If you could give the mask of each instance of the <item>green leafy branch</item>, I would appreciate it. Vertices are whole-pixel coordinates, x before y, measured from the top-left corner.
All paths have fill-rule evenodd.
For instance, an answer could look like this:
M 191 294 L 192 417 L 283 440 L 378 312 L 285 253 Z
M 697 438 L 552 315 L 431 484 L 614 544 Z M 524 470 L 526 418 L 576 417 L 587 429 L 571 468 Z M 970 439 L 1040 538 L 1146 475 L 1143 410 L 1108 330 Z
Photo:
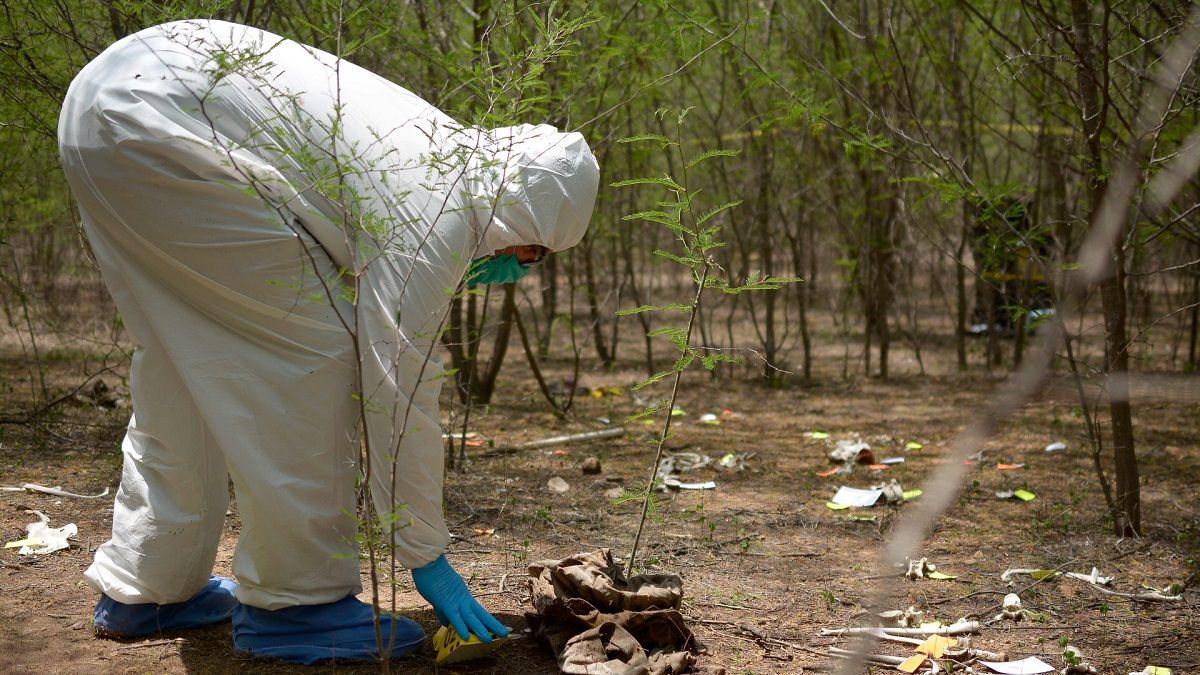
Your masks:
M 672 386 L 669 397 L 630 416 L 627 421 L 649 417 L 667 409 L 662 430 L 657 439 L 655 457 L 643 492 L 629 492 L 622 496 L 621 501 L 641 500 L 642 510 L 628 563 L 628 572 L 632 575 L 645 523 L 655 506 L 654 489 L 665 444 L 670 435 L 672 417 L 683 373 L 698 362 L 710 372 L 723 363 L 736 363 L 739 359 L 724 352 L 711 352 L 705 348 L 693 346 L 691 339 L 705 289 L 715 289 L 731 295 L 752 290 L 773 290 L 800 279 L 765 275 L 757 271 L 750 274 L 743 283 L 731 285 L 723 275 L 714 271 L 723 272 L 710 253 L 725 244 L 718 238 L 722 227 L 721 214 L 742 204 L 740 199 L 723 202 L 705 209 L 698 198 L 700 189 L 690 189 L 688 172 L 710 160 L 737 156 L 738 151 L 724 148 L 704 150 L 690 157 L 684 155 L 684 147 L 678 139 L 689 109 L 685 109 L 674 116 L 676 138 L 654 133 L 644 133 L 620 139 L 619 143 L 648 143 L 657 145 L 664 152 L 678 154 L 682 168 L 681 173 L 630 178 L 612 183 L 611 187 L 647 187 L 666 191 L 667 195 L 651 209 L 639 211 L 623 216 L 623 221 L 643 221 L 664 226 L 670 230 L 677 245 L 674 251 L 657 249 L 652 254 L 688 269 L 695 288 L 691 301 L 686 303 L 648 304 L 618 311 L 617 316 L 627 316 L 650 312 L 680 312 L 687 315 L 685 326 L 672 325 L 651 330 L 647 336 L 665 338 L 679 354 L 670 368 L 654 373 L 632 387 L 638 390 L 671 378 Z M 667 110 L 658 110 L 655 116 L 662 120 L 668 116 Z

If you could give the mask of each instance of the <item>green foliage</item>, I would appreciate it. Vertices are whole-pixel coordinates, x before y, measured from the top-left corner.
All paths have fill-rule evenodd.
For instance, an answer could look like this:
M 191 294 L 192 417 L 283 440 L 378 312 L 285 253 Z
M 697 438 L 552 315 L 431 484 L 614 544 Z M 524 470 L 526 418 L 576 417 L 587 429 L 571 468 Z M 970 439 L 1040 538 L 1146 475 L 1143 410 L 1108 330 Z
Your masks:
M 655 248 L 654 255 L 686 268 L 696 285 L 694 298 L 690 303 L 649 304 L 617 311 L 619 317 L 649 312 L 678 311 L 688 314 L 687 326 L 670 325 L 648 331 L 648 337 L 663 337 L 679 355 L 670 369 L 656 372 L 634 386 L 635 390 L 654 384 L 674 374 L 681 374 L 699 359 L 705 369 L 712 370 L 722 363 L 734 363 L 738 359 L 723 353 L 709 353 L 690 344 L 691 329 L 705 289 L 712 288 L 731 295 L 754 290 L 777 290 L 799 278 L 770 276 L 757 271 L 751 272 L 742 284 L 731 284 L 721 276 L 710 273 L 714 263 L 710 252 L 725 245 L 719 238 L 722 227 L 721 216 L 744 202 L 740 199 L 728 200 L 706 209 L 700 207 L 700 189 L 688 187 L 688 171 L 709 160 L 735 158 L 740 152 L 732 149 L 704 150 L 688 158 L 684 156 L 683 130 L 685 121 L 692 109 L 688 108 L 674 114 L 662 108 L 654 115 L 660 122 L 674 123 L 675 138 L 655 133 L 638 134 L 619 139 L 624 144 L 650 143 L 665 151 L 674 153 L 684 168 L 681 174 L 622 179 L 611 183 L 612 188 L 639 186 L 666 189 L 668 199 L 655 202 L 659 209 L 639 211 L 623 216 L 623 220 L 641 220 L 665 226 L 679 247 L 673 251 Z M 644 410 L 629 419 L 641 418 L 653 413 Z
M 673 377 L 672 393 L 666 404 L 645 409 L 628 419 L 644 418 L 665 408 L 669 411 L 674 409 L 681 375 L 699 359 L 706 370 L 714 370 L 719 364 L 735 362 L 733 357 L 692 346 L 691 337 L 704 292 L 708 288 L 718 289 L 729 295 L 752 290 L 775 290 L 796 279 L 769 276 L 757 272 L 751 273 L 743 284 L 731 285 L 722 277 L 711 273 L 716 264 L 710 253 L 723 245 L 719 238 L 721 227 L 718 216 L 741 204 L 742 200 L 725 201 L 707 210 L 699 210 L 700 190 L 689 186 L 687 171 L 708 160 L 737 157 L 737 151 L 723 149 L 701 152 L 687 161 L 683 155 L 682 128 L 691 109 L 687 108 L 674 115 L 661 108 L 654 114 L 659 121 L 674 124 L 675 137 L 659 134 L 641 134 L 620 139 L 622 143 L 652 143 L 662 150 L 673 154 L 684 168 L 678 175 L 629 178 L 612 183 L 612 187 L 642 186 L 667 190 L 668 199 L 655 201 L 659 209 L 632 213 L 623 220 L 642 220 L 666 226 L 677 247 L 674 251 L 655 249 L 654 255 L 676 263 L 687 270 L 694 284 L 694 295 L 691 302 L 656 306 L 646 305 L 623 311 L 622 316 L 666 310 L 686 312 L 687 326 L 669 325 L 648 331 L 646 336 L 664 338 L 678 354 L 671 368 L 656 372 L 634 385 L 633 389 L 638 390 Z M 653 486 L 663 447 L 670 432 L 671 416 L 668 412 L 665 418 L 649 480 L 642 494 L 630 498 L 643 500 L 643 511 L 630 556 L 629 569 L 633 570 L 644 521 L 653 514 Z
M 341 55 L 404 86 L 465 123 L 492 126 L 538 121 L 585 132 L 615 190 L 602 190 L 586 245 L 595 257 L 595 278 L 571 286 L 590 298 L 618 297 L 637 307 L 595 313 L 598 325 L 632 316 L 669 350 L 670 362 L 647 363 L 646 388 L 688 368 L 714 369 L 737 360 L 731 353 L 693 345 L 679 318 L 698 313 L 703 293 L 706 312 L 750 305 L 738 292 L 785 289 L 808 259 L 829 278 L 823 292 L 841 300 L 838 326 L 847 341 L 862 337 L 855 317 L 894 289 L 897 303 L 877 308 L 885 321 L 911 313 L 913 344 L 933 322 L 915 325 L 925 289 L 877 261 L 890 256 L 907 276 L 930 279 L 949 299 L 954 267 L 966 263 L 966 298 L 974 276 L 1003 272 L 1008 251 L 1026 245 L 1071 251 L 1087 226 L 1087 194 L 1110 175 L 1135 127 L 1137 108 L 1151 91 L 1145 76 L 1184 22 L 1186 13 L 1138 2 L 1113 5 L 1104 53 L 1121 55 L 1101 72 L 1107 91 L 1102 162 L 1086 157 L 1075 69 L 1079 56 L 1062 34 L 1073 22 L 1066 6 L 909 0 L 889 5 L 813 3 L 585 3 L 577 0 L 527 3 L 373 3 L 356 0 L 117 0 L 82 3 L 11 0 L 0 15 L 0 166 L 0 283 L 9 307 L 39 302 L 38 290 L 89 269 L 58 163 L 55 136 L 59 104 L 79 69 L 119 37 L 166 20 L 205 16 L 247 23 Z M 1178 263 L 1195 240 L 1195 222 L 1184 209 L 1151 218 L 1141 208 L 1128 243 L 1131 289 L 1149 278 L 1174 288 L 1177 278 L 1137 276 Z M 1162 120 L 1142 177 L 1160 175 L 1183 148 L 1194 126 L 1195 68 Z M 311 169 L 314 193 L 340 199 L 346 163 L 325 162 L 310 148 L 292 148 L 296 162 Z M 693 298 L 668 303 L 654 284 L 656 271 L 679 265 L 699 291 Z M 782 354 L 798 344 L 794 292 L 779 302 Z M 365 211 L 352 225 L 378 237 L 386 225 Z M 462 156 L 430 157 L 431 170 L 452 173 Z M 1023 226 L 1013 216 L 1014 200 L 1023 201 L 1036 221 Z M 221 76 L 254 63 L 232 59 L 214 65 Z M 1155 300 L 1134 306 L 1163 314 L 1175 310 Z M 560 323 L 561 306 L 544 319 L 545 334 Z M 339 283 L 344 302 L 356 302 L 353 284 Z M 1079 264 L 1061 259 L 1048 269 L 1072 272 Z M 455 372 L 470 380 L 472 362 L 457 362 Z M 630 418 L 661 414 L 666 400 Z M 695 107 L 680 113 L 661 110 L 685 101 Z M 988 230 L 976 239 L 970 229 L 977 221 Z M 464 335 L 487 334 L 484 326 L 473 326 Z M 871 277 L 887 281 L 868 291 Z M 1150 350 L 1141 339 L 1130 350 Z
M 659 501 L 657 495 L 653 489 L 647 490 L 643 489 L 635 490 L 626 489 L 622 494 L 612 500 L 614 506 L 632 502 L 645 504 L 645 517 L 656 523 L 660 523 L 664 522 L 660 509 Z

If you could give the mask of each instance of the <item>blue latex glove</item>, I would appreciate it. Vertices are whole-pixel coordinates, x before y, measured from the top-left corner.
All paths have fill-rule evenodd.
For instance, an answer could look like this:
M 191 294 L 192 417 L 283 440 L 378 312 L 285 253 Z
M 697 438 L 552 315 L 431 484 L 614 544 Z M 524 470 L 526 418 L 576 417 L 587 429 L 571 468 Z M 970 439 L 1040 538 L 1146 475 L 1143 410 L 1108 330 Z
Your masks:
M 512 254 L 503 254 L 480 258 L 473 260 L 466 274 L 468 286 L 475 286 L 481 284 L 503 284 L 516 282 L 529 272 L 528 266 L 521 264 L 517 256 Z
M 469 639 L 469 633 L 475 635 L 484 643 L 490 643 L 494 637 L 506 637 L 509 631 L 474 599 L 460 576 L 442 555 L 427 565 L 412 570 L 414 583 L 420 595 L 432 605 L 441 624 L 452 626 L 463 641 Z

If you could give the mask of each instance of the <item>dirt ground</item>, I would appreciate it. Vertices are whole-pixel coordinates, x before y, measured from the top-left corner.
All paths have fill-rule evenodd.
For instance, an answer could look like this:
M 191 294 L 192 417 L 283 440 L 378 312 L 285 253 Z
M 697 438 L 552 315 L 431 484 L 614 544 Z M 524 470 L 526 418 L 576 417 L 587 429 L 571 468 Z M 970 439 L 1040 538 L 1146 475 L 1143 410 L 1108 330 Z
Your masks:
M 772 390 L 739 377 L 715 380 L 702 373 L 685 379 L 671 450 L 709 454 L 748 453 L 743 471 L 702 468 L 682 475 L 683 480 L 717 482 L 716 490 L 683 490 L 662 496 L 659 521 L 649 523 L 640 558 L 646 570 L 678 573 L 685 584 L 684 612 L 703 647 L 702 662 L 735 673 L 797 673 L 829 663 L 829 646 L 847 647 L 846 639 L 821 637 L 820 629 L 857 625 L 879 547 L 912 504 L 835 512 L 825 506 L 839 485 L 862 487 L 893 477 L 907 489 L 917 487 L 939 467 L 948 442 L 997 384 L 996 376 L 975 374 L 843 381 L 835 376 Z M 1075 644 L 1102 673 L 1129 673 L 1153 663 L 1179 674 L 1200 672 L 1200 596 L 1195 589 L 1200 548 L 1200 404 L 1150 399 L 1135 404 L 1145 530 L 1142 539 L 1116 539 L 1110 532 L 1092 462 L 1083 445 L 1077 405 L 1062 400 L 1030 404 L 990 442 L 954 506 L 940 521 L 921 552 L 955 580 L 893 578 L 891 608 L 922 608 L 927 619 L 993 618 L 1005 593 L 1019 592 L 1033 620 L 987 624 L 973 646 L 1014 657 L 1037 656 L 1060 668 L 1063 642 Z M 471 664 L 440 669 L 448 673 L 554 673 L 556 661 L 544 646 L 524 634 L 528 562 L 604 547 L 627 556 L 638 516 L 636 504 L 614 504 L 604 491 L 644 483 L 652 456 L 651 427 L 632 422 L 620 439 L 486 456 L 491 446 L 603 428 L 639 408 L 627 387 L 640 377 L 635 367 L 582 374 L 582 386 L 624 388 L 620 395 L 579 396 L 567 422 L 548 414 L 517 351 L 505 371 L 493 405 L 473 412 L 470 427 L 487 441 L 467 449 L 471 462 L 447 478 L 446 505 L 454 541 L 447 555 L 476 593 L 519 636 L 495 655 Z M 0 550 L 0 671 L 18 673 L 202 673 L 375 672 L 379 668 L 328 663 L 307 669 L 235 655 L 227 625 L 126 643 L 92 637 L 90 615 L 96 596 L 80 576 L 111 527 L 111 498 L 86 500 L 7 490 L 0 493 L 0 534 L 6 542 L 23 538 L 29 508 L 44 512 L 55 526 L 75 522 L 80 532 L 70 549 L 37 558 Z M 30 408 L 29 370 L 11 349 L 0 363 L 6 421 L 0 428 L 0 486 L 36 483 L 85 494 L 116 488 L 119 476 L 118 442 L 130 411 L 122 400 L 113 410 L 72 399 L 49 410 L 50 425 L 22 425 L 16 413 Z M 1089 572 L 1093 566 L 1115 579 L 1111 588 L 1122 593 L 1186 583 L 1181 602 L 1144 603 L 1104 594 L 1072 578 L 1000 580 L 1009 567 Z M 820 478 L 830 442 L 862 436 L 878 457 L 904 456 L 904 464 Z M 397 577 L 397 608 L 432 630 L 436 620 L 403 573 Z M 83 383 L 97 365 L 51 360 L 48 381 L 60 390 Z M 435 672 L 429 646 L 392 664 L 395 673 Z M 215 569 L 227 575 L 239 528 L 233 506 Z M 1033 501 L 998 500 L 995 490 L 1025 488 L 1038 495 Z M 550 493 L 546 481 L 558 475 L 571 486 L 565 494 Z M 603 472 L 585 476 L 580 466 L 585 458 L 598 457 Z M 549 364 L 551 381 L 567 376 L 569 363 Z M 906 654 L 904 644 L 878 646 L 880 653 Z M 104 376 L 121 395 L 120 371 Z M 717 414 L 721 425 L 700 424 L 703 413 Z M 1066 451 L 1046 453 L 1046 444 L 1065 441 Z M 1025 463 L 1023 468 L 1001 471 L 996 464 Z M 827 432 L 829 440 L 810 438 L 811 431 Z

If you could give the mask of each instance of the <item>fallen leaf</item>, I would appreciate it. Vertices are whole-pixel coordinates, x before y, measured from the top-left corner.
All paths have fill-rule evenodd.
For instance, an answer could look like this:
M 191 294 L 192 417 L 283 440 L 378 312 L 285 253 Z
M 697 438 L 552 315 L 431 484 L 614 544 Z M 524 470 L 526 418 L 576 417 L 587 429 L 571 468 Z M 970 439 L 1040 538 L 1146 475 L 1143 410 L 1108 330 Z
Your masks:
M 912 441 L 906 443 L 906 449 L 913 450 L 921 450 L 924 446 L 920 443 Z
M 840 472 L 840 467 L 834 467 L 827 470 L 815 472 L 815 475 L 819 477 L 826 477 L 831 476 Z
M 997 469 L 1002 470 L 1013 470 L 1023 468 L 1026 466 L 1025 463 L 1015 463 L 1011 464 L 1003 463 L 998 463 L 996 466 Z
M 878 463 L 876 464 L 870 464 L 866 467 L 871 470 L 884 470 L 889 468 L 889 464 Z
M 904 500 L 910 500 L 920 496 L 924 493 L 921 489 L 913 489 L 909 490 L 903 491 L 902 495 Z
M 1032 500 L 1036 498 L 1035 494 L 1029 491 L 1022 489 L 1018 489 L 1013 492 L 1013 496 L 1023 501 L 1027 502 Z
M 1052 570 L 1036 570 L 1030 573 L 1030 577 L 1036 580 L 1041 580 L 1057 576 L 1059 572 Z
M 896 667 L 902 672 L 913 673 L 922 666 L 927 657 L 922 654 L 916 654 L 905 660 Z
M 472 529 L 476 535 L 485 536 L 492 536 L 495 532 L 495 528 L 484 528 L 476 527 Z
M 831 501 L 824 503 L 826 507 L 832 510 L 842 510 L 850 508 L 850 505 L 846 504 L 839 504 Z
M 813 439 L 821 440 L 829 438 L 829 433 L 825 432 L 818 431 L 808 432 L 809 437 Z
M 940 580 L 952 580 L 956 579 L 956 576 L 947 574 L 937 571 L 930 572 L 926 575 L 929 579 Z

